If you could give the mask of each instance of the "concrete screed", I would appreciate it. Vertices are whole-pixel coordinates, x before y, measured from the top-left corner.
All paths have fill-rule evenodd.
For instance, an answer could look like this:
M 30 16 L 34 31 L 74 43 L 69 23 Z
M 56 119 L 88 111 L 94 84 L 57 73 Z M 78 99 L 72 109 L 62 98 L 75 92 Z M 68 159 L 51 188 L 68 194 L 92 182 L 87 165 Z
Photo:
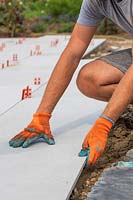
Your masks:
M 44 89 L 55 64 L 68 41 L 67 37 L 63 36 L 47 36 L 36 39 L 25 39 L 21 45 L 16 45 L 17 39 L 13 40 L 0 40 L 1 41 L 6 43 L 7 49 L 0 53 L 2 59 L 1 64 L 11 57 L 13 52 L 17 52 L 19 58 L 15 66 L 11 66 L 0 70 L 0 78 L 1 82 L 0 87 L 1 100 L 0 113 L 0 139 L 1 143 L 0 148 L 0 153 L 1 157 L 0 162 L 0 172 L 1 182 L 0 184 L 1 198 L 5 200 L 12 199 L 16 200 L 19 199 L 32 200 L 36 199 L 43 200 L 45 199 L 50 200 L 57 199 L 59 200 L 68 199 L 75 184 L 84 166 L 85 158 L 79 158 L 78 155 L 84 137 L 98 116 L 100 115 L 106 104 L 102 102 L 89 99 L 81 95 L 77 89 L 75 83 L 77 74 L 80 69 L 88 60 L 82 60 L 76 72 L 70 85 L 53 113 L 53 117 L 51 121 L 51 127 L 56 141 L 56 145 L 50 146 L 41 141 L 27 149 L 20 148 L 16 149 L 10 148 L 8 144 L 9 139 L 22 130 L 31 121 L 33 113 L 34 113 L 42 97 Z M 31 87 L 33 91 L 32 98 L 21 101 L 21 89 L 28 85 Z M 30 50 L 36 48 L 35 45 L 40 45 L 41 55 L 29 56 Z M 33 81 L 35 77 L 41 77 L 41 85 L 34 85 Z M 51 46 L 51 41 L 55 41 L 55 38 L 59 40 L 57 46 Z M 10 47 L 12 48 L 12 52 L 10 51 Z

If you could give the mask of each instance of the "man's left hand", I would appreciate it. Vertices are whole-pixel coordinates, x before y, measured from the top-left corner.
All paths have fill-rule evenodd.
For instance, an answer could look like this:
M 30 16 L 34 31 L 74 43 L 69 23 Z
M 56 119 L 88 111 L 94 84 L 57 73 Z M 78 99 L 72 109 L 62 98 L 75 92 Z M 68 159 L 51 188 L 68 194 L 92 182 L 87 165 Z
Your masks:
M 82 149 L 79 154 L 80 157 L 87 156 L 87 165 L 89 165 L 94 164 L 99 157 L 103 152 L 105 148 L 107 140 L 108 135 L 111 129 L 113 124 L 108 120 L 103 118 L 99 118 L 95 123 L 91 130 L 89 132 L 86 136 L 83 143 L 82 148 Z

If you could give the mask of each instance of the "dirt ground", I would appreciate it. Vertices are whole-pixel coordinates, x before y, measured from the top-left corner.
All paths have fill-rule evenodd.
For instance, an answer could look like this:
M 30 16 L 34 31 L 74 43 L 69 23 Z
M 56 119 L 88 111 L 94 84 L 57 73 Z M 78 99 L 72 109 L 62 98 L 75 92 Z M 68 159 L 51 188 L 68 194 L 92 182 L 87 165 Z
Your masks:
M 104 153 L 96 163 L 95 165 L 87 169 L 85 168 L 82 173 L 74 190 L 70 198 L 70 200 L 86 200 L 88 192 L 90 192 L 92 188 L 92 187 L 97 181 L 99 177 L 105 168 L 112 166 L 112 164 L 124 159 L 125 156 L 128 151 L 128 150 L 133 149 L 133 105 L 130 104 L 125 111 L 120 117 L 113 128 L 112 129 L 109 135 L 109 136 L 105 152 Z M 122 37 L 120 36 L 121 37 L 107 39 L 107 41 L 103 48 L 92 54 L 90 57 L 95 57 L 103 55 L 116 50 L 127 48 L 131 47 L 131 40 L 130 36 L 127 40 L 127 36 Z

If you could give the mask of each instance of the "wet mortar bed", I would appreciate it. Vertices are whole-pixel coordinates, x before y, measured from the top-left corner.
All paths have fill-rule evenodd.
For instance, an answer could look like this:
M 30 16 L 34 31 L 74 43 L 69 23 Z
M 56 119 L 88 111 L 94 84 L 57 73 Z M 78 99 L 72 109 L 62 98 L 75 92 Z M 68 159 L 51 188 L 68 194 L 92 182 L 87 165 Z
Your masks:
M 120 117 L 113 128 L 112 129 L 109 135 L 108 140 L 105 151 L 103 154 L 96 163 L 92 166 L 88 168 L 84 168 L 84 169 L 74 189 L 70 198 L 70 200 L 86 200 L 88 194 L 91 190 L 94 185 L 98 180 L 103 171 L 107 168 L 109 168 L 116 162 L 125 160 L 125 156 L 128 151 L 132 149 L 133 149 L 133 105 L 130 104 L 125 111 Z M 109 39 L 111 40 L 107 40 L 107 42 L 105 45 L 104 49 L 101 50 L 101 55 L 110 50 L 112 45 L 117 45 L 121 49 L 125 47 L 126 48 L 130 47 L 131 43 L 131 40 L 129 40 L 126 43 L 124 39 L 120 39 L 114 40 L 116 39 Z M 97 53 L 96 51 L 95 55 L 95 57 Z

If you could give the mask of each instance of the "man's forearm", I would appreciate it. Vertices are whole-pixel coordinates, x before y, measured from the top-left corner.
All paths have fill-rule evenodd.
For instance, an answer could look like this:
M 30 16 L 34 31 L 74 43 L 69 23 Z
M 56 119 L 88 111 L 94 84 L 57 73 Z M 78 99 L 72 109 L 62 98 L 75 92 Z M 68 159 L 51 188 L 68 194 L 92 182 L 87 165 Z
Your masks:
M 80 25 L 81 24 L 76 23 L 70 40 L 66 48 L 62 54 L 59 60 L 54 69 L 47 86 L 43 97 L 38 109 L 37 108 L 37 112 L 42 112 L 51 113 L 63 94 L 65 90 L 69 84 L 82 56 L 87 48 L 95 32 L 97 27 L 92 27 Z
M 102 115 L 106 116 L 116 121 L 126 108 L 129 103 L 133 100 L 133 63 L 126 73 L 118 85 L 112 96 L 112 97 L 109 102 Z
M 79 63 L 80 59 L 73 56 L 75 55 L 71 54 L 70 49 L 67 50 L 65 50 L 65 53 L 63 53 L 55 67 L 53 72 L 51 76 L 47 86 L 43 97 L 38 109 L 37 108 L 37 112 L 42 112 L 51 113 L 59 100 L 63 94 L 69 84 L 76 69 Z

